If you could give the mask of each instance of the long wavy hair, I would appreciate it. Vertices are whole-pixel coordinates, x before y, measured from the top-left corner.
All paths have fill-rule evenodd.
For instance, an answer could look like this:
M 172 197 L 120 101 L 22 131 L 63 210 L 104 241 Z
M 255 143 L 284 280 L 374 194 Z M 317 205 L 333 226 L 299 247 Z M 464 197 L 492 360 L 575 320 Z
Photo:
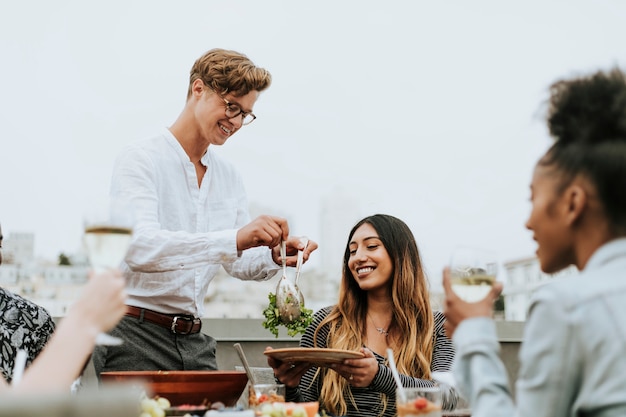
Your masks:
M 344 255 L 342 276 L 338 303 L 315 331 L 314 339 L 317 343 L 318 331 L 324 326 L 330 327 L 326 347 L 338 349 L 357 350 L 363 346 L 366 331 L 367 301 L 367 292 L 360 288 L 349 269 L 348 262 L 350 255 L 349 243 L 357 229 L 364 224 L 369 224 L 375 229 L 393 264 L 393 270 L 390 284 L 393 307 L 392 319 L 389 330 L 394 342 L 394 356 L 399 372 L 419 378 L 431 379 L 430 367 L 434 343 L 434 319 L 429 299 L 428 282 L 423 270 L 421 259 L 415 239 L 410 229 L 404 222 L 393 216 L 382 214 L 376 214 L 360 220 L 352 229 L 349 235 Z M 356 408 L 349 384 L 335 372 L 320 368 L 315 378 L 322 378 L 320 401 L 325 409 L 335 415 L 345 415 L 347 411 L 347 397 Z M 381 393 L 381 402 L 383 406 L 383 414 L 387 404 L 387 396 Z

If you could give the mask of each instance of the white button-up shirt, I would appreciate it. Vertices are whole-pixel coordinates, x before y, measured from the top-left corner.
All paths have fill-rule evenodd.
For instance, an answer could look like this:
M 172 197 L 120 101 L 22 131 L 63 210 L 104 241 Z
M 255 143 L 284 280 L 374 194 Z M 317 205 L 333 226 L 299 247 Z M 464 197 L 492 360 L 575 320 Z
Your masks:
M 469 395 L 473 416 L 573 417 L 578 416 L 611 417 L 626 416 L 626 237 L 606 243 L 594 253 L 579 276 L 546 285 L 538 290 L 533 297 L 520 351 L 520 371 L 516 386 L 516 407 L 511 399 L 506 371 L 498 356 L 499 345 L 493 321 L 487 318 L 475 318 L 462 321 L 452 337 L 457 349 L 455 375 L 463 391 Z
M 200 161 L 208 168 L 199 187 L 195 167 L 173 134 L 167 128 L 163 134 L 151 139 L 132 143 L 123 150 L 115 163 L 111 185 L 112 203 L 126 204 L 133 213 L 135 223 L 132 242 L 122 267 L 127 280 L 128 304 L 165 313 L 183 313 L 203 317 L 204 299 L 209 285 L 221 266 L 232 276 L 247 280 L 263 280 L 271 278 L 280 269 L 272 260 L 270 250 L 266 247 L 253 248 L 238 253 L 236 246 L 236 231 L 250 221 L 247 198 L 241 178 L 235 167 L 215 154 L 210 147 Z

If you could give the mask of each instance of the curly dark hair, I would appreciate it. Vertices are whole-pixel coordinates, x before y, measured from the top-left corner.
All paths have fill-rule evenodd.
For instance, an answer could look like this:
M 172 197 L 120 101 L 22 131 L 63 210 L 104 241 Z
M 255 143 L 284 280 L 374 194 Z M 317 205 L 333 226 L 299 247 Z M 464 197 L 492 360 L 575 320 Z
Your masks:
M 615 68 L 607 72 L 599 71 L 589 76 L 557 81 L 550 88 L 550 98 L 547 119 L 548 129 L 555 141 L 544 157 L 537 164 L 556 167 L 562 175 L 561 190 L 568 186 L 577 175 L 584 175 L 595 187 L 608 219 L 617 233 L 626 236 L 626 76 L 621 70 Z

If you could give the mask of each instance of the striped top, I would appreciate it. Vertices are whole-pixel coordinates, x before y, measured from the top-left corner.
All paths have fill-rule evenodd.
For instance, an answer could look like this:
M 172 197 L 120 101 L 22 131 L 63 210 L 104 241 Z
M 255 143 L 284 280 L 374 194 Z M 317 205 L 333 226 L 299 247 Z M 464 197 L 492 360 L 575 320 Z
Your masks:
M 376 417 L 381 415 L 383 406 L 382 399 L 382 394 L 387 395 L 387 408 L 382 416 L 391 417 L 396 415 L 395 396 L 396 384 L 390 368 L 386 364 L 385 357 L 373 352 L 379 364 L 379 369 L 370 386 L 363 388 L 349 386 L 357 408 L 347 399 L 347 417 L 366 416 Z M 454 356 L 454 348 L 452 343 L 445 333 L 444 327 L 445 317 L 442 312 L 436 311 L 434 315 L 434 332 L 435 342 L 431 365 L 431 371 L 450 372 Z M 322 383 L 320 379 L 313 381 L 314 376 L 318 368 L 313 366 L 303 375 L 298 388 L 287 389 L 287 401 L 305 402 L 318 401 Z M 314 314 L 313 321 L 300 340 L 300 347 L 314 348 L 313 334 L 322 321 L 329 314 L 333 307 L 329 306 L 320 310 Z M 400 378 L 404 387 L 428 387 L 436 385 L 433 380 L 422 379 L 400 374 Z M 450 387 L 448 392 L 444 393 L 444 409 L 452 409 L 456 402 L 456 393 Z M 317 342 L 317 348 L 326 348 L 326 341 L 329 331 L 328 325 L 319 330 Z

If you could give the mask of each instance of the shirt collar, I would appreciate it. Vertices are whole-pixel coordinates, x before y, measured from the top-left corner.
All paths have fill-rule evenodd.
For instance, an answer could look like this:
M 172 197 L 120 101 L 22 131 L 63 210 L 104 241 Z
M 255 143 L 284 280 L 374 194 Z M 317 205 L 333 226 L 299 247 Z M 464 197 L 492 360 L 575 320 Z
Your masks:
M 626 256 L 626 238 L 617 238 L 606 243 L 597 249 L 592 255 L 584 269 L 584 270 L 597 268 L 609 262 L 618 257 Z

